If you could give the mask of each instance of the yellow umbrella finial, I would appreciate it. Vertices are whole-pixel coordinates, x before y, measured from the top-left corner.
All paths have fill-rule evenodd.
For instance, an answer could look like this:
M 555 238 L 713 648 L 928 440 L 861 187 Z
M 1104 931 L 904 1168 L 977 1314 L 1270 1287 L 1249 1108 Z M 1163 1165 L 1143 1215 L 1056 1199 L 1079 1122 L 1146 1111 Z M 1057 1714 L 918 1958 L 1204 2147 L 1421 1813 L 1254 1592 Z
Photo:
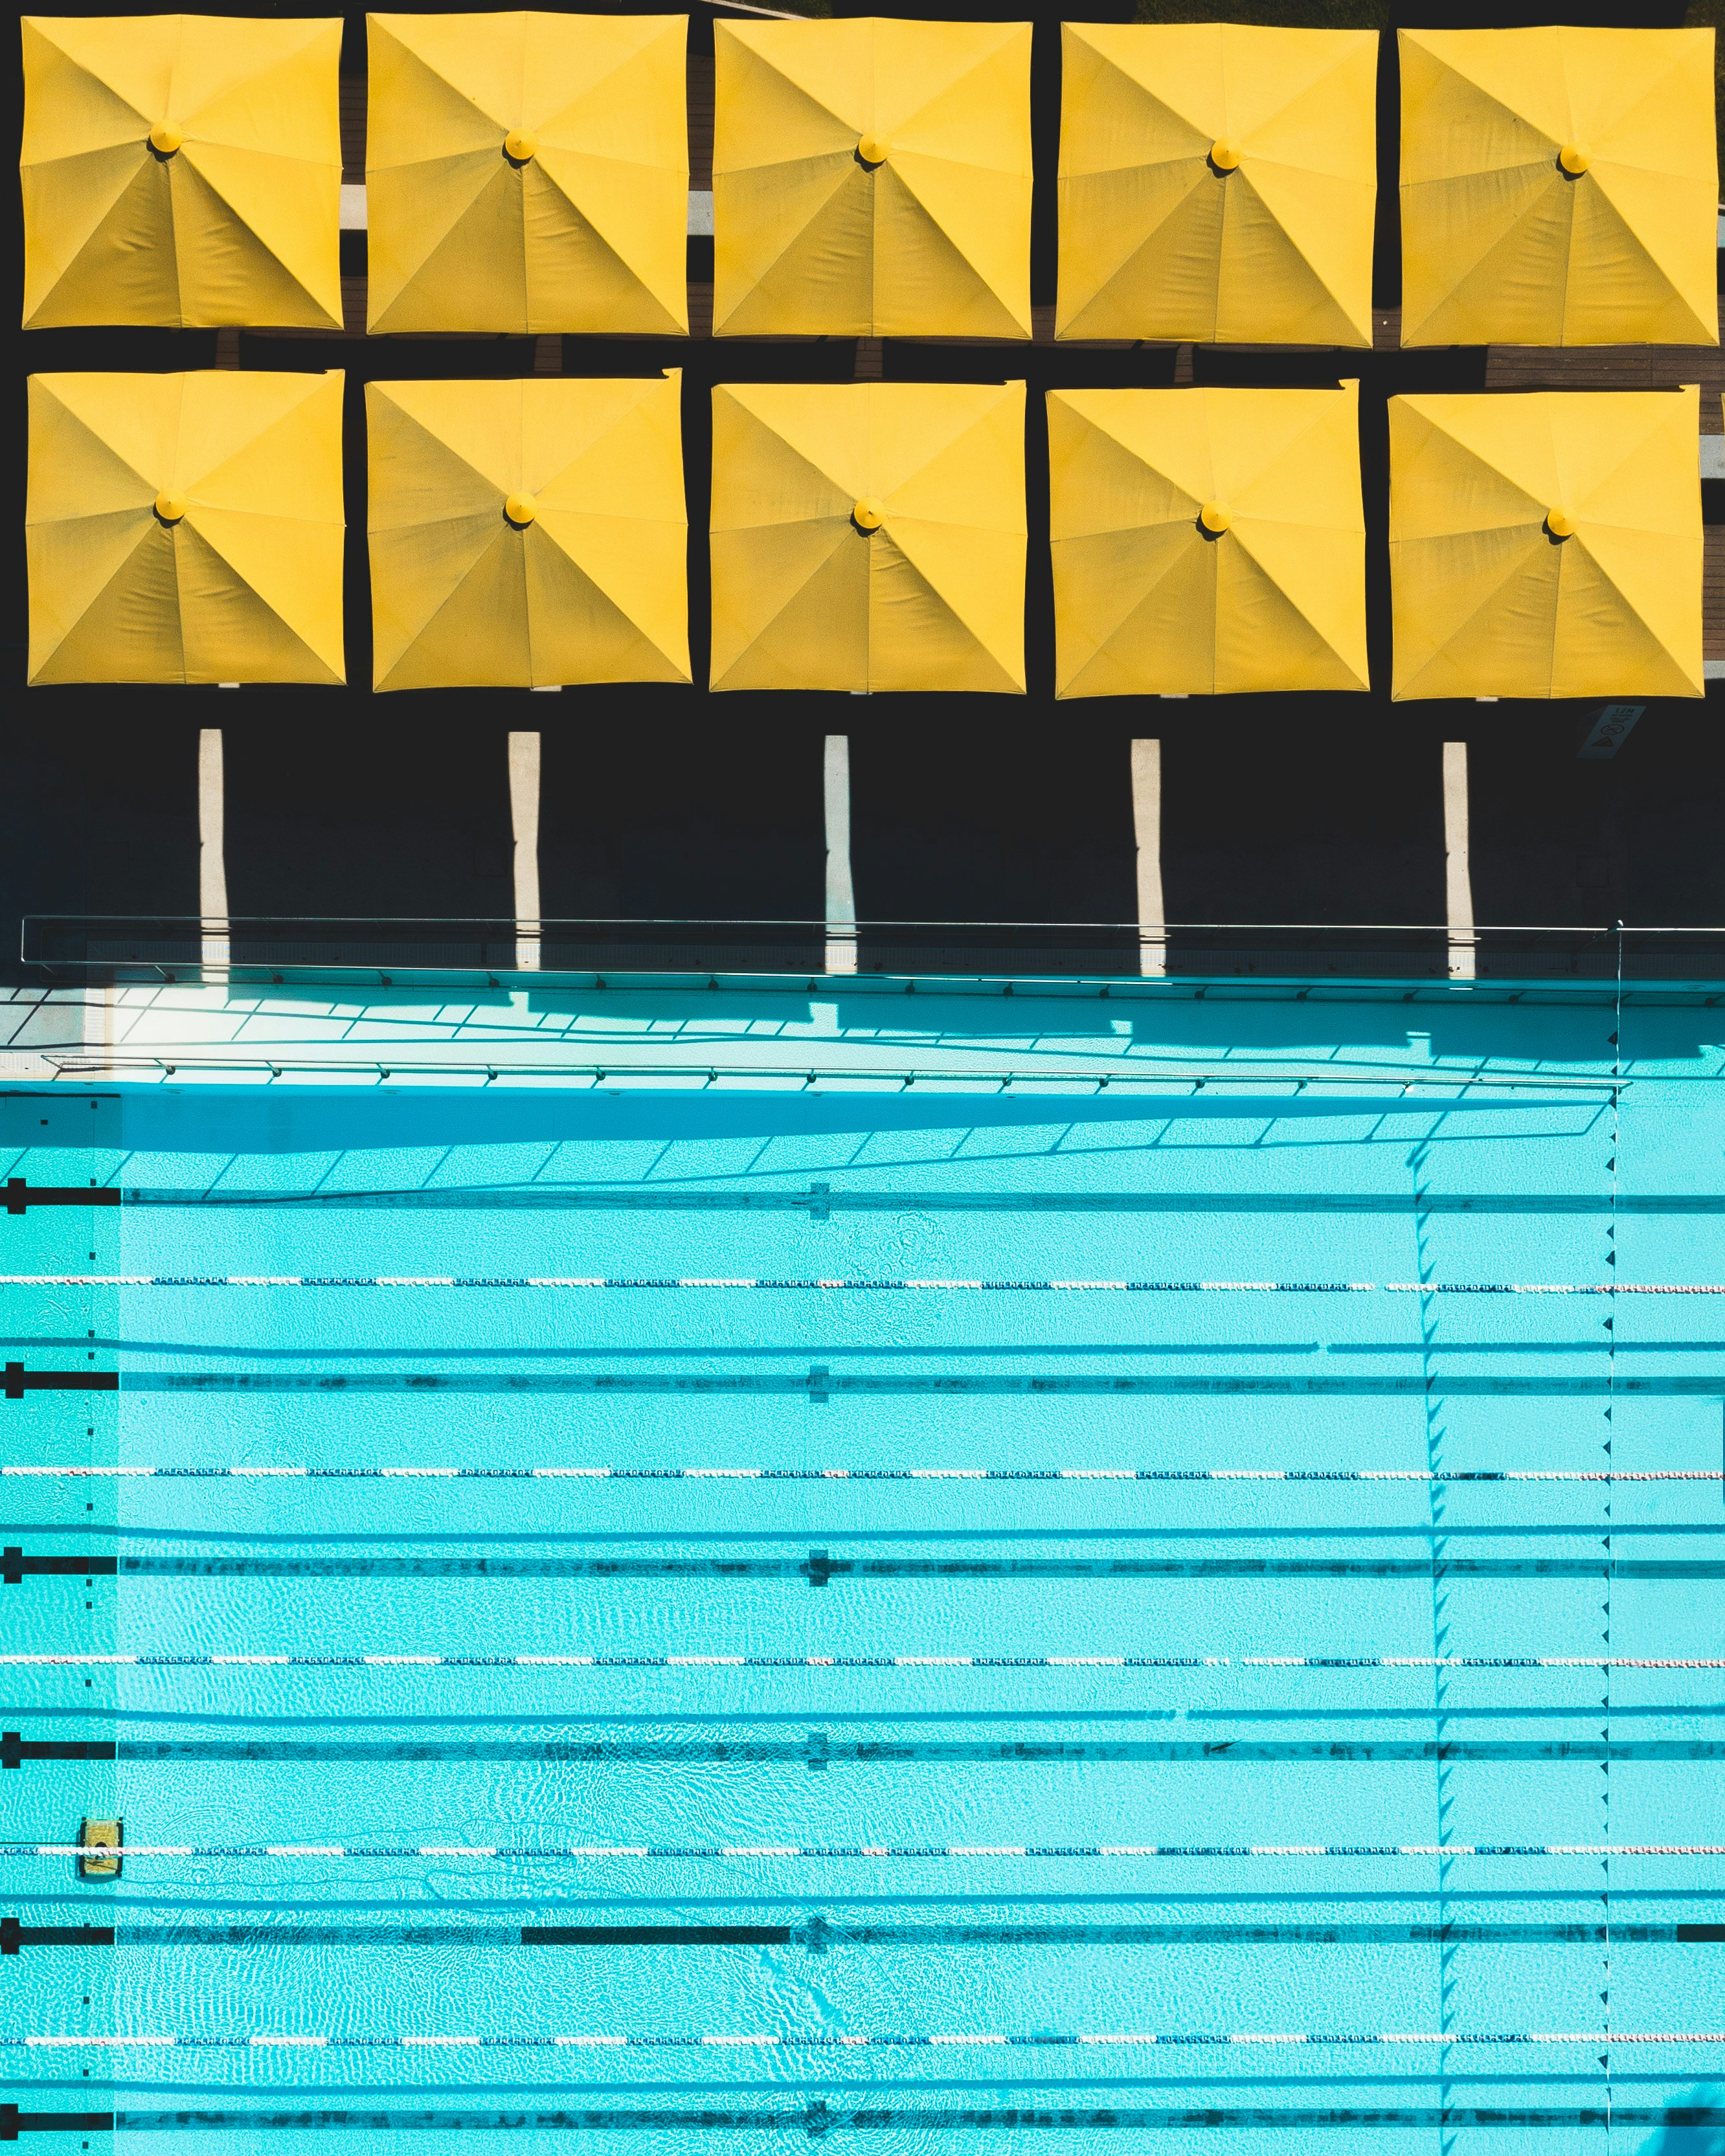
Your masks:
M 506 136 L 503 146 L 504 152 L 511 162 L 518 166 L 530 162 L 536 155 L 539 146 L 538 136 L 531 130 L 511 130 Z
M 171 491 L 164 490 L 157 495 L 153 506 L 156 516 L 163 524 L 171 526 L 177 523 L 186 516 L 189 504 L 184 496 Z
M 865 532 L 871 532 L 880 528 L 884 521 L 885 507 L 876 496 L 866 496 L 858 499 L 853 507 L 852 520 L 860 530 Z
M 1585 145 L 1577 142 L 1564 143 L 1559 152 L 1558 162 L 1562 170 L 1571 177 L 1579 177 L 1588 170 L 1591 163 L 1591 152 Z
M 538 504 L 535 496 L 527 493 L 512 494 L 507 497 L 504 507 L 505 516 L 511 524 L 517 528 L 524 528 L 533 521 L 538 512 Z
M 1574 520 L 1567 511 L 1562 507 L 1554 506 L 1548 509 L 1545 521 L 1547 531 L 1554 540 L 1562 541 L 1573 535 L 1576 528 Z
M 1204 531 L 1212 536 L 1219 536 L 1228 531 L 1232 522 L 1232 513 L 1227 504 L 1214 501 L 1206 501 L 1200 510 L 1199 521 Z
M 891 153 L 891 144 L 884 137 L 868 131 L 860 137 L 856 154 L 861 162 L 872 170 L 886 162 Z
M 1218 172 L 1224 174 L 1236 170 L 1240 162 L 1240 152 L 1237 143 L 1226 136 L 1214 141 L 1209 153 L 1209 161 Z
M 163 158 L 170 157 L 180 149 L 184 140 L 183 131 L 163 121 L 153 126 L 150 131 L 149 141 L 151 149 Z

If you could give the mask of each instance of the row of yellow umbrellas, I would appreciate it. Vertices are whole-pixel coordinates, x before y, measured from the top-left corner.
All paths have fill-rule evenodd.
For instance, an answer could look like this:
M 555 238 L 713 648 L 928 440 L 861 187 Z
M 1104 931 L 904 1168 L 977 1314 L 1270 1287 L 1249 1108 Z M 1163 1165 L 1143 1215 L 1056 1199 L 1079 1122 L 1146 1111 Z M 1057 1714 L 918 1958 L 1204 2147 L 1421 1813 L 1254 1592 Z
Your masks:
M 375 332 L 686 333 L 685 18 L 516 13 L 369 17 L 368 327 Z M 716 25 L 714 331 L 721 335 L 1029 336 L 1030 25 L 859 19 Z M 1206 24 L 1065 25 L 1057 336 L 1370 346 L 1377 33 Z M 1404 344 L 1717 342 L 1713 31 L 1559 28 L 1401 32 Z M 128 322 L 340 327 L 338 22 L 168 17 L 24 19 L 25 326 Z
M 59 374 L 32 377 L 28 521 L 32 681 L 340 681 L 342 678 L 341 376 L 223 372 L 180 376 Z M 1024 690 L 1024 384 L 882 384 L 727 386 L 713 390 L 711 685 L 716 690 Z M 379 689 L 690 680 L 680 376 L 642 379 L 372 383 L 367 388 L 374 680 Z M 1355 383 L 1332 390 L 1072 390 L 1048 396 L 1057 693 L 1076 696 L 1367 688 L 1365 555 Z M 1396 697 L 1702 695 L 1698 389 L 1669 392 L 1403 397 L 1389 403 Z

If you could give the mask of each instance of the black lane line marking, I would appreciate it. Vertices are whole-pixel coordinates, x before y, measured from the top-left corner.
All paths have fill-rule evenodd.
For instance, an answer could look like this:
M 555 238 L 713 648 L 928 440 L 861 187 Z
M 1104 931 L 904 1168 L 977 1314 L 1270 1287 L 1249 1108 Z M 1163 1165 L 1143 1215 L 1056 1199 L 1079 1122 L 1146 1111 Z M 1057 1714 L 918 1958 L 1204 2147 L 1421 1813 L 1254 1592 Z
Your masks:
M 807 1558 L 545 1558 L 334 1555 L 314 1557 L 142 1554 L 90 1558 L 39 1567 L 25 1558 L 21 1568 L 165 1577 L 288 1578 L 709 1578 L 800 1579 L 819 1586 L 837 1579 L 1373 1578 L 1533 1578 L 1715 1580 L 1725 1578 L 1725 1559 L 1651 1558 L 1619 1561 L 1614 1569 L 1605 1558 L 835 1558 L 818 1552 Z
M 120 1379 L 117 1373 L 81 1370 L 30 1370 L 20 1361 L 6 1361 L 0 1373 L 0 1394 L 8 1401 L 20 1401 L 27 1392 L 105 1392 L 119 1390 Z
M 137 1205 L 312 1210 L 412 1209 L 643 1210 L 697 1213 L 846 1211 L 901 1215 L 927 1211 L 1070 1214 L 1273 1214 L 1315 1213 L 1401 1215 L 1418 1211 L 1447 1214 L 1583 1215 L 1609 1212 L 1609 1199 L 1593 1193 L 1427 1194 L 1143 1192 L 1009 1192 L 948 1190 L 701 1190 L 675 1188 L 598 1188 L 444 1187 L 434 1190 L 304 1192 L 235 1188 L 195 1191 L 160 1187 L 42 1191 L 26 1186 L 26 1203 Z M 1725 1212 L 1725 1194 L 1671 1194 L 1620 1198 L 1617 1210 L 1652 1216 L 1679 1216 Z
M 1602 2107 L 1301 2107 L 1203 2105 L 1180 2108 L 871 2107 L 865 2109 L 816 2102 L 800 2109 L 706 2107 L 675 2110 L 636 2108 L 457 2111 L 372 2109 L 244 2111 L 213 2110 L 118 2111 L 112 2115 L 116 2131 L 401 2130 L 564 2129 L 599 2131 L 767 2130 L 816 2137 L 832 2130 L 983 2128 L 1124 2129 L 1374 2128 L 1604 2128 L 1609 2115 Z M 1725 2126 L 1725 2105 L 1638 2107 L 1612 2105 L 1608 2121 L 1615 2127 L 1697 2128 Z M 66 2114 L 86 2121 L 97 2114 Z
M 138 1947 L 156 1950 L 201 1946 L 280 1948 L 346 1946 L 449 1947 L 490 1950 L 522 1947 L 717 1946 L 800 1945 L 819 1953 L 845 1946 L 1029 1946 L 1312 1945 L 1601 1943 L 1608 1936 L 1604 1923 L 1146 1924 L 1091 1926 L 1077 1924 L 838 1925 L 824 1919 L 798 1925 L 660 1925 L 297 1924 L 293 1923 L 81 1926 L 31 1926 L 0 1919 L 0 1952 L 61 1946 Z M 1725 1943 L 1725 1924 L 1627 1925 L 1614 1922 L 1609 1938 L 1636 1943 Z
M 14 2103 L 0 2104 L 0 2142 L 15 2140 L 21 2133 L 53 2132 L 87 2133 L 113 2131 L 116 2114 L 110 2112 L 23 2112 Z
M 31 1186 L 24 1178 L 9 1177 L 5 1186 L 5 1210 L 8 1215 L 23 1215 L 30 1205 L 100 1207 L 118 1206 L 122 1201 L 122 1191 L 116 1186 Z
M 80 1946 L 113 1946 L 116 1943 L 116 1927 L 86 1925 L 48 1926 L 24 1926 L 18 1918 L 9 1917 L 0 1920 L 0 1953 L 13 1955 L 25 1947 Z
M 111 1741 L 23 1740 L 19 1732 L 8 1731 L 0 1733 L 0 1768 L 18 1769 L 23 1760 L 91 1760 L 111 1763 L 117 1758 L 116 1744 Z
M 21 1743 L 6 1748 L 24 1758 L 292 1763 L 484 1761 L 526 1763 L 648 1763 L 896 1764 L 1098 1763 L 1559 1761 L 1703 1762 L 1725 1758 L 1725 1740 L 1671 1740 L 1306 1742 L 1174 1741 L 834 1742 L 815 1734 L 805 1742 L 415 1741 L 320 1743 L 270 1739 L 129 1739 L 105 1743 Z
M 367 1371 L 348 1373 L 142 1370 L 125 1374 L 125 1391 L 151 1394 L 399 1393 L 606 1394 L 757 1397 L 989 1395 L 1083 1397 L 1142 1396 L 1423 1397 L 1430 1383 L 1424 1375 L 1238 1376 L 1072 1374 L 1057 1372 L 978 1374 L 836 1373 L 823 1369 L 801 1373 L 397 1373 Z M 1604 1377 L 1458 1375 L 1443 1379 L 1443 1393 L 1453 1397 L 1574 1398 L 1641 1394 L 1669 1397 L 1721 1397 L 1721 1378 L 1716 1374 L 1620 1378 L 1611 1385 Z M 56 1372 L 23 1373 L 22 1389 L 116 1389 L 118 1377 Z

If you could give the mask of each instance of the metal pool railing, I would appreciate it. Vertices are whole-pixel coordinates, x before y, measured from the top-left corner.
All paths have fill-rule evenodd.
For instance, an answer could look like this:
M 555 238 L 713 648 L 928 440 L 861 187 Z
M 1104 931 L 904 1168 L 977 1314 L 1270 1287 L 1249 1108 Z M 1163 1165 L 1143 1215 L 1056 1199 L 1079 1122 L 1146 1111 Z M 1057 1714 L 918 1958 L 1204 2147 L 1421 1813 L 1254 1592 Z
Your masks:
M 1159 986 L 1224 980 L 1426 982 L 1725 983 L 1725 928 L 1506 926 L 1456 930 L 1440 925 L 861 921 L 655 917 L 521 920 L 432 916 L 208 916 L 31 914 L 22 921 L 20 959 L 31 977 L 68 983 L 220 981 L 254 986 L 336 978 L 383 986 L 434 980 L 476 985 L 649 974 L 807 980 L 878 977 L 1000 980 L 1074 977 Z

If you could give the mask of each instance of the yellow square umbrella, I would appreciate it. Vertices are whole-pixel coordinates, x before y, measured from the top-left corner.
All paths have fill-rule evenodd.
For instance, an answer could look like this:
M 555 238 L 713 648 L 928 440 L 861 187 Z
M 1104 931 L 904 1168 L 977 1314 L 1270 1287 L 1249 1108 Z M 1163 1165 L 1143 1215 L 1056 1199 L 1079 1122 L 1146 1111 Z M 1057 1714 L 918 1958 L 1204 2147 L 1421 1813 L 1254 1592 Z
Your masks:
M 1477 31 L 1401 31 L 1403 344 L 1717 344 L 1717 178 L 1714 112 L 1714 33 L 1711 28 L 1639 29 L 1551 27 Z
M 1023 628 L 1026 542 L 1024 463 L 1024 385 L 877 383 L 847 385 L 732 385 L 713 390 L 711 688 L 1024 691 Z
M 687 163 L 685 78 L 686 17 L 506 13 L 369 16 L 368 330 L 376 334 L 469 331 L 648 335 L 686 334 Z
M 1375 193 L 1375 33 L 1206 24 L 1064 25 L 1057 336 L 1371 346 L 1371 278 Z
M 862 19 L 716 25 L 714 334 L 1027 337 L 1031 334 L 1029 280 L 1032 173 L 1029 95 L 1029 24 Z
M 24 327 L 141 324 L 175 327 L 249 325 L 340 329 L 338 65 L 341 20 L 237 20 L 179 15 L 23 20 L 25 110 L 21 166 L 25 234 Z
M 398 382 L 367 386 L 375 688 L 379 690 L 687 680 L 686 521 L 680 440 L 680 372 L 643 379 L 603 380 L 550 377 L 488 382 Z
M 29 682 L 217 683 L 221 681 L 339 684 L 344 680 L 342 604 L 341 375 L 227 371 L 176 375 L 58 373 L 30 377 L 27 539 L 30 610 Z
M 1203 389 L 1060 392 L 1048 396 L 1058 696 L 1064 696 L 1367 689 L 1363 522 L 1358 434 L 1358 383 L 1328 390 Z
M 1485 696 L 1557 698 L 1605 696 L 1702 696 L 1702 531 L 1697 453 L 1699 390 L 1399 397 L 1389 403 L 1391 469 L 1390 542 L 1394 627 L 1394 696 L 1401 699 Z

